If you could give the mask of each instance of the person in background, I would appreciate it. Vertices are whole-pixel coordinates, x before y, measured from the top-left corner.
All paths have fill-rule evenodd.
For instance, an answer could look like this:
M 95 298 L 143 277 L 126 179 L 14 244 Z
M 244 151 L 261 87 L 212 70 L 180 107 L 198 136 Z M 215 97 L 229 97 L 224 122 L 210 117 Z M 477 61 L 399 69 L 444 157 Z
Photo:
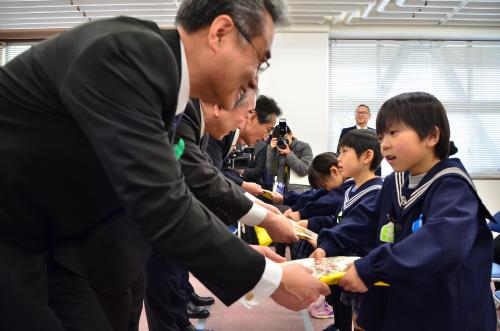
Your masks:
M 295 171 L 300 176 L 306 176 L 313 159 L 313 155 L 311 147 L 308 143 L 299 140 L 295 138 L 289 126 L 286 126 L 286 133 L 284 137 L 284 143 L 282 146 L 278 146 L 278 139 L 280 135 L 280 129 L 277 125 L 272 132 L 272 138 L 267 151 L 266 167 L 268 174 L 276 178 L 277 182 L 282 184 L 284 187 L 284 191 L 288 191 L 290 175 L 291 170 Z
M 373 206 L 359 211 L 354 217 L 345 216 L 341 223 L 328 231 L 320 232 L 314 258 L 341 255 L 343 251 L 370 250 L 369 254 L 350 264 L 339 284 L 345 291 L 366 293 L 360 308 L 357 322 L 363 329 L 392 331 L 407 330 L 477 330 L 494 331 L 496 327 L 496 314 L 490 287 L 492 255 L 492 237 L 485 220 L 492 217 L 477 194 L 473 183 L 459 159 L 448 158 L 450 129 L 445 110 L 440 101 L 431 94 L 423 92 L 412 92 L 398 95 L 384 102 L 377 116 L 377 131 L 383 155 L 395 172 L 386 177 L 376 202 Z M 374 286 L 377 281 L 385 281 L 389 286 Z

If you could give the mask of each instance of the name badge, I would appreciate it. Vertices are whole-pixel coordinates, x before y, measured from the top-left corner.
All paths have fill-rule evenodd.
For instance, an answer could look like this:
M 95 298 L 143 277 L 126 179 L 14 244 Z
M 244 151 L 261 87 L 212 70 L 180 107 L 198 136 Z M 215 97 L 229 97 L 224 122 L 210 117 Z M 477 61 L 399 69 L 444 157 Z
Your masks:
M 381 228 L 380 236 L 380 240 L 383 242 L 390 243 L 394 243 L 394 223 L 392 222 L 390 222 L 386 224 Z

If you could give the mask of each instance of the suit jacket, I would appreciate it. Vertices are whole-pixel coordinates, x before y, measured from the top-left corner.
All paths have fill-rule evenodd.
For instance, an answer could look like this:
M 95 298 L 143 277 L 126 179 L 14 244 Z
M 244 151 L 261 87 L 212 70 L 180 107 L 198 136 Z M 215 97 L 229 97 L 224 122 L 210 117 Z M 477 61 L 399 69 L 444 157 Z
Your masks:
M 0 261 L 20 261 L 15 266 L 9 266 L 8 282 L 30 286 L 40 285 L 33 292 L 33 304 L 46 305 L 47 299 L 42 287 L 47 253 L 64 244 L 71 246 L 78 242 L 87 242 L 87 237 L 116 222 L 116 227 L 125 226 L 133 240 L 140 241 L 139 233 L 158 251 L 178 262 L 193 273 L 226 304 L 232 303 L 256 285 L 264 269 L 265 259 L 232 235 L 220 221 L 189 192 L 167 134 L 175 113 L 180 83 L 180 46 L 177 31 L 163 33 L 153 22 L 122 17 L 85 24 L 36 45 L 0 69 L 0 96 L 2 103 L 0 114 L 0 243 Z M 130 270 L 105 253 L 112 244 L 125 257 L 144 244 L 119 244 L 123 238 L 109 230 L 107 242 L 98 238 L 83 255 L 94 253 L 96 267 L 116 266 L 110 270 Z M 136 227 L 136 232 L 127 226 L 128 221 Z M 0 272 L 6 272 L 7 266 L 3 265 Z
M 209 156 L 202 150 L 206 145 L 203 140 L 210 139 L 207 134 L 202 136 L 201 129 L 201 117 L 199 103 L 196 99 L 192 104 L 188 105 L 184 114 L 176 130 L 175 139 L 176 142 L 182 138 L 185 143 L 185 149 L 180 161 L 185 180 L 189 188 L 198 199 L 221 219 L 225 224 L 233 224 L 250 210 L 253 204 L 244 194 L 242 190 L 234 183 L 223 175 L 210 161 Z
M 263 177 L 266 170 L 266 166 L 267 150 L 268 144 L 263 141 L 261 141 L 254 146 L 254 150 L 248 167 L 244 169 L 243 176 L 243 180 L 250 182 L 254 182 L 258 184 L 263 184 Z
M 355 125 L 350 127 L 344 128 L 341 131 L 341 133 L 339 139 L 339 143 L 340 141 L 344 135 L 353 130 L 357 129 L 357 126 Z M 371 130 L 375 130 L 375 129 L 368 127 L 367 129 Z M 339 146 L 337 146 L 337 154 L 339 151 Z

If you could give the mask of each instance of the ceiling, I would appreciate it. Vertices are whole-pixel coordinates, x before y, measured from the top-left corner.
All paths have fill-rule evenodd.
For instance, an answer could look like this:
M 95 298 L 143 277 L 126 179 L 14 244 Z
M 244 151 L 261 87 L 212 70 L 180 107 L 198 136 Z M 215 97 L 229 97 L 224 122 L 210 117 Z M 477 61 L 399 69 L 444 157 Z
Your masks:
M 500 1 L 483 0 L 477 1 L 461 1 L 443 0 L 439 1 L 407 0 L 286 0 L 290 10 L 291 30 L 295 27 L 320 27 L 329 31 L 340 27 L 359 26 L 419 26 L 436 27 L 449 26 L 472 27 L 488 27 L 500 30 Z M 163 27 L 173 26 L 176 11 L 182 0 L 26 0 L 22 1 L 12 0 L 0 0 L 0 30 L 41 29 L 52 29 L 69 28 L 81 23 L 92 20 L 120 15 L 126 15 L 155 21 Z

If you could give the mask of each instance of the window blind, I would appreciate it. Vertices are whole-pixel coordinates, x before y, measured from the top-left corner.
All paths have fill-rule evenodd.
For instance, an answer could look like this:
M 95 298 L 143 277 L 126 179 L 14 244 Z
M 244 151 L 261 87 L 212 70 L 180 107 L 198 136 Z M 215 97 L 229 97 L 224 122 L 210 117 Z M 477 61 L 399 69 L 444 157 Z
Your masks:
M 32 44 L 26 43 L 1 43 L 0 46 L 0 65 L 4 65 L 15 57 L 31 47 Z
M 446 107 L 451 129 L 451 138 L 459 150 L 456 156 L 460 158 L 470 173 L 476 177 L 485 176 L 500 176 L 500 63 L 500 43 L 496 42 L 392 41 L 346 41 L 330 40 L 329 69 L 329 115 L 328 119 L 329 135 L 328 146 L 330 150 L 336 150 L 341 128 L 355 125 L 354 112 L 357 104 L 366 104 L 370 106 L 372 116 L 368 126 L 375 128 L 376 113 L 383 102 L 389 98 L 403 92 L 422 91 L 435 95 Z M 383 175 L 387 175 L 393 170 L 383 162 Z

